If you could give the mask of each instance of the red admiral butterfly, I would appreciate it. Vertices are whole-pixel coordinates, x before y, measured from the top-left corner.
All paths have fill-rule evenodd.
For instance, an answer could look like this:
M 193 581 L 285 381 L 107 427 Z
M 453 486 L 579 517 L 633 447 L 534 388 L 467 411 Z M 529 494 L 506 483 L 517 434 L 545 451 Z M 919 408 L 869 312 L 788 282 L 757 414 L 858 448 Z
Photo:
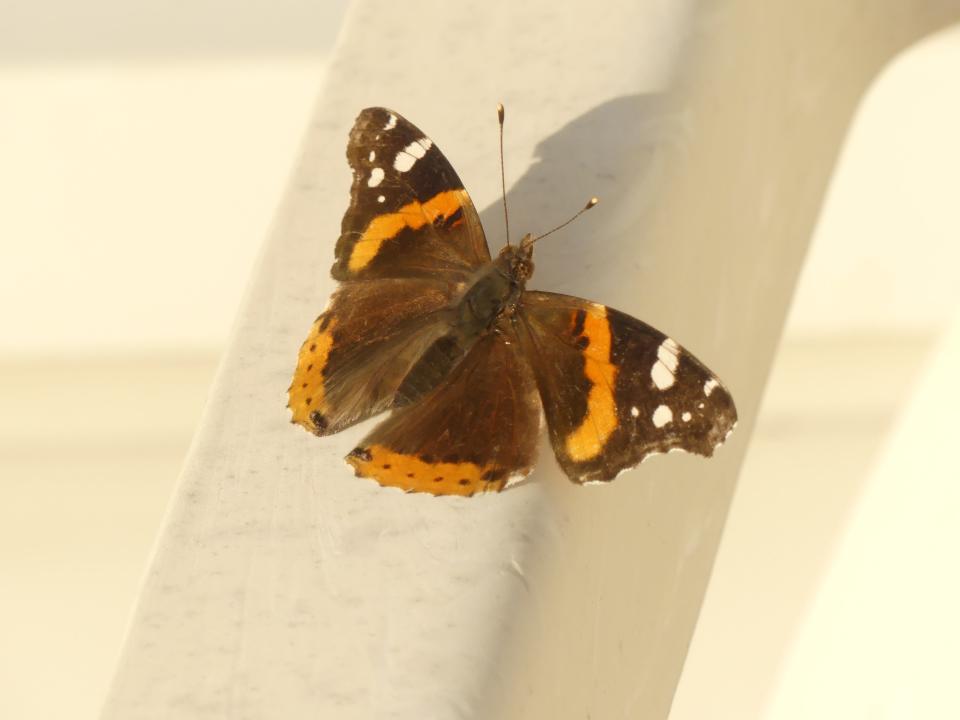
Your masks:
M 492 260 L 476 209 L 451 165 L 429 138 L 397 113 L 381 107 L 362 110 L 351 132 L 346 154 L 353 173 L 350 203 L 336 247 L 332 276 L 341 283 L 324 313 L 318 317 L 302 347 L 289 394 L 293 420 L 318 436 L 333 434 L 382 411 L 393 410 L 346 458 L 357 474 L 408 491 L 463 495 L 501 490 L 531 472 L 543 415 L 559 465 L 574 482 L 608 481 L 652 455 L 675 449 L 710 456 L 732 431 L 738 417 L 730 393 L 702 363 L 661 332 L 619 311 L 575 297 L 524 289 L 533 271 L 532 252 L 537 239 L 528 234 L 517 244 L 507 244 Z

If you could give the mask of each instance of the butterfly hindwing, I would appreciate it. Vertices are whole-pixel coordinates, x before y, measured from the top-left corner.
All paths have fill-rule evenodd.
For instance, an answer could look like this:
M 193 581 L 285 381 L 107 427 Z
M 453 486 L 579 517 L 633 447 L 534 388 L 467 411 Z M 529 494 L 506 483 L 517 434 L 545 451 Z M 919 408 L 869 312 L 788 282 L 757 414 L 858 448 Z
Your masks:
M 442 153 L 425 134 L 396 112 L 378 107 L 363 110 L 354 123 L 347 149 L 347 157 L 353 173 L 349 207 L 342 221 L 341 235 L 336 245 L 336 260 L 332 268 L 333 278 L 343 280 L 394 277 L 434 277 L 444 273 L 464 280 L 475 268 L 491 260 L 478 215 L 458 176 Z
M 343 283 L 335 293 L 327 310 L 316 319 L 301 349 L 289 395 L 289 406 L 293 413 L 293 421 L 318 435 L 332 434 L 389 408 L 402 381 L 421 356 L 449 328 L 452 287 L 440 282 L 407 278 Z
M 507 484 L 528 474 L 534 465 L 541 412 L 535 381 L 528 365 L 520 354 L 518 345 L 509 331 L 488 333 L 477 341 L 443 381 L 417 402 L 398 409 L 372 431 L 347 458 L 359 476 L 373 478 L 382 485 L 397 487 L 410 492 L 426 492 L 437 495 L 472 495 L 476 493 L 502 490 Z
M 697 359 L 659 331 L 621 312 L 574 297 L 542 292 L 526 292 L 522 298 L 522 342 L 537 379 L 553 447 L 561 467 L 572 480 L 582 482 L 611 480 L 624 470 L 634 467 L 649 455 L 677 449 L 710 457 L 734 427 L 737 417 L 733 399 L 714 374 Z

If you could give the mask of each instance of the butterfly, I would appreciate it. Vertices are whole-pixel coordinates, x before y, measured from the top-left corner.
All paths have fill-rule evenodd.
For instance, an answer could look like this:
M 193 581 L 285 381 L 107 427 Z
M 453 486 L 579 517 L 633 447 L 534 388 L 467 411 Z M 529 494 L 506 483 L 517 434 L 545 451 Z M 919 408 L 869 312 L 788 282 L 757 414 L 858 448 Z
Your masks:
M 737 413 L 730 393 L 710 370 L 667 335 L 620 311 L 576 297 L 524 288 L 533 271 L 534 236 L 528 235 L 491 257 L 478 213 L 451 164 L 425 134 L 393 110 L 373 106 L 359 113 L 349 137 L 346 156 L 353 173 L 349 207 L 344 215 L 331 274 L 340 283 L 324 312 L 315 320 L 301 349 L 288 397 L 293 421 L 319 436 L 328 436 L 385 411 L 392 411 L 346 458 L 357 474 L 406 491 L 458 496 L 502 490 L 528 475 L 534 467 L 538 439 L 544 420 L 558 464 L 574 483 L 606 482 L 652 455 L 677 449 L 710 457 L 736 425 Z

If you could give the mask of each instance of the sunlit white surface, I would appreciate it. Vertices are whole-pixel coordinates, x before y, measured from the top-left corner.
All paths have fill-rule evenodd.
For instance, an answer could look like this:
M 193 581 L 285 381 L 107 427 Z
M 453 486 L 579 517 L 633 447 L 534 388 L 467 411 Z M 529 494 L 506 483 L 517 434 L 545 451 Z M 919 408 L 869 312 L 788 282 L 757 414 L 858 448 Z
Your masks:
M 960 718 L 960 698 L 955 684 L 960 663 L 960 578 L 955 570 L 960 539 L 960 462 L 956 450 L 956 410 L 960 405 L 960 313 L 938 345 L 928 365 L 921 370 L 914 392 L 867 475 L 863 489 L 847 519 L 840 539 L 827 564 L 812 602 L 798 629 L 772 693 L 765 717 L 781 720 L 804 720 L 808 718 Z
M 843 150 L 804 271 L 787 331 L 793 335 L 821 335 L 828 333 L 936 332 L 951 320 L 960 297 L 957 269 L 960 265 L 960 212 L 957 196 L 960 144 L 956 130 L 960 125 L 960 96 L 956 91 L 957 70 L 960 66 L 960 29 L 942 32 L 918 44 L 893 61 L 865 96 Z
M 868 93 L 850 131 L 804 271 L 731 510 L 714 571 L 674 703 L 671 720 L 762 718 L 766 720 L 877 718 L 953 718 L 959 714 L 951 671 L 957 667 L 957 586 L 952 557 L 960 542 L 960 511 L 956 490 L 960 472 L 949 435 L 957 403 L 957 315 L 960 311 L 960 288 L 954 276 L 960 261 L 960 220 L 953 195 L 960 182 L 960 100 L 948 88 L 960 67 L 960 31 L 946 31 L 916 46 L 893 62 Z

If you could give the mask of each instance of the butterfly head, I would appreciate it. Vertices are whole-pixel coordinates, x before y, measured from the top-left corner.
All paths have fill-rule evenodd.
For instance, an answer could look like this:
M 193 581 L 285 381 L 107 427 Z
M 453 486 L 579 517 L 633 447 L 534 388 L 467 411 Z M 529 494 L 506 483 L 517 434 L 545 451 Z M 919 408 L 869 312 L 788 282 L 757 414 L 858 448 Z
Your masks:
M 523 237 L 519 245 L 507 245 L 502 248 L 498 257 L 498 262 L 505 266 L 509 276 L 515 283 L 522 284 L 533 275 L 534 265 L 532 261 L 533 245 L 533 237 L 530 233 Z

